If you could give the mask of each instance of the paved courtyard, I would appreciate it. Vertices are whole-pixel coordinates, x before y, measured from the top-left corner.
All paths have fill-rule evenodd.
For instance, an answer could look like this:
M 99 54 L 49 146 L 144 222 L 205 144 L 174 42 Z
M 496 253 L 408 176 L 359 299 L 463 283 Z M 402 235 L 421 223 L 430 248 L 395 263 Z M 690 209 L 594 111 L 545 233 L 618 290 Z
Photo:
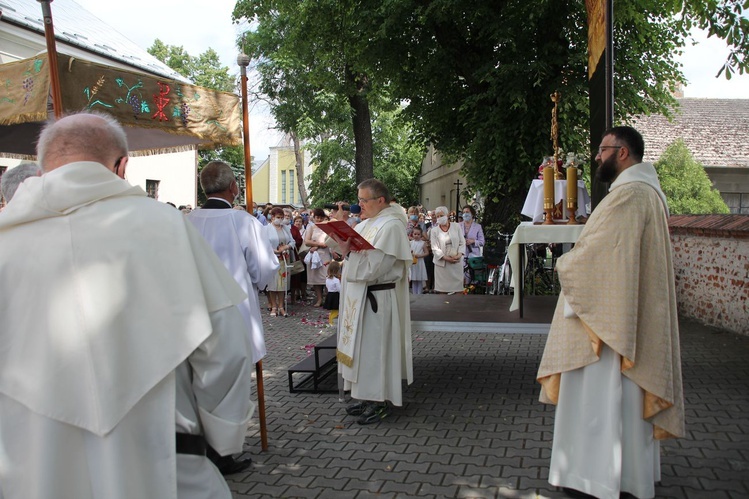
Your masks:
M 236 498 L 283 497 L 326 498 L 405 497 L 449 497 L 556 498 L 567 496 L 547 483 L 554 416 L 553 407 L 538 403 L 539 387 L 534 380 L 545 341 L 545 335 L 437 332 L 413 331 L 414 383 L 404 391 L 404 408 L 397 408 L 388 420 L 369 426 L 359 426 L 353 417 L 347 416 L 337 394 L 289 393 L 287 368 L 305 357 L 313 344 L 333 334 L 333 329 L 326 326 L 326 311 L 308 306 L 294 306 L 288 318 L 271 318 L 264 312 L 268 353 L 264 365 L 269 451 L 261 452 L 258 418 L 247 433 L 246 454 L 254 460 L 248 472 L 227 477 Z M 749 338 L 681 320 L 681 337 L 688 438 L 662 443 L 662 481 L 656 488 L 657 497 L 694 498 L 749 498 Z

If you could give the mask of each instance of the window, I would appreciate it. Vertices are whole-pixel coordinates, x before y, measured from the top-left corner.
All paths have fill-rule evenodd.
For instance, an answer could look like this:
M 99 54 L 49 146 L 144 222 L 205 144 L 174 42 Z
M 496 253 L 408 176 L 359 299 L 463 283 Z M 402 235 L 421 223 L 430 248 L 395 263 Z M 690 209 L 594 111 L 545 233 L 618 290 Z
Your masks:
M 282 176 L 281 195 L 281 203 L 284 204 L 286 203 L 286 183 L 287 181 L 286 170 L 281 171 Z
M 721 194 L 729 209 L 731 214 L 749 214 L 749 193 L 721 193 Z
M 294 192 L 295 183 L 294 182 L 294 170 L 289 170 L 289 201 L 290 203 L 294 203 L 295 199 Z
M 158 190 L 160 181 L 158 180 L 146 179 L 146 190 L 148 197 L 158 200 Z

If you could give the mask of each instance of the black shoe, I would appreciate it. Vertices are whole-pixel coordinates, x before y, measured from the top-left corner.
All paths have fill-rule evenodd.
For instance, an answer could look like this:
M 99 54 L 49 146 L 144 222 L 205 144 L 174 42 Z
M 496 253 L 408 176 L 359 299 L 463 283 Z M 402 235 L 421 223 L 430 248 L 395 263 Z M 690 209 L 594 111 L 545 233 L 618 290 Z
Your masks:
M 231 456 L 222 456 L 216 464 L 221 474 L 225 476 L 235 474 L 244 471 L 252 465 L 252 458 L 239 459 L 235 459 Z
M 350 405 L 346 407 L 346 414 L 353 416 L 359 416 L 363 414 L 368 406 L 371 405 L 371 401 L 363 401 Z
M 357 420 L 358 424 L 363 425 L 373 424 L 382 420 L 390 415 L 390 406 L 386 403 L 382 403 L 380 404 L 373 404 L 369 405 Z
M 577 499 L 595 499 L 595 496 L 590 495 L 574 489 L 566 487 L 562 487 L 564 493 L 570 497 Z

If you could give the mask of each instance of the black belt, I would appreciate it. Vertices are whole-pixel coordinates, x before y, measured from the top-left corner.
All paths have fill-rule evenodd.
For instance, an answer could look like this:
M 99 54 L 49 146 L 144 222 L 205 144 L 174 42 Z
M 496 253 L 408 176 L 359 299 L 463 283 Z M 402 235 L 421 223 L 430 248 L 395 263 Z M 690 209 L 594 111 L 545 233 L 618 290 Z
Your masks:
M 206 442 L 203 435 L 197 435 L 181 433 L 176 433 L 176 453 L 181 454 L 188 454 L 204 456 L 206 455 Z
M 373 313 L 377 313 L 378 309 L 377 301 L 375 297 L 371 292 L 374 291 L 393 289 L 396 287 L 394 283 L 387 283 L 381 284 L 371 285 L 367 287 L 367 299 L 369 300 Z

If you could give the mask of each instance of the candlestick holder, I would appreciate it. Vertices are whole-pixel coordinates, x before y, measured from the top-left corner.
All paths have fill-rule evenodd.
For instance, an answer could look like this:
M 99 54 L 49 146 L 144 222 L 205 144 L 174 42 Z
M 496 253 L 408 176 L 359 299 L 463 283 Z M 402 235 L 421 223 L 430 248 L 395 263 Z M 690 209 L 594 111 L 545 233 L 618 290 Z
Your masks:
M 553 202 L 548 202 L 546 199 L 544 202 L 544 208 L 545 216 L 543 224 L 546 225 L 550 225 L 554 224 L 553 219 L 554 210 L 554 206 Z
M 578 206 L 577 199 L 567 199 L 568 220 L 567 225 L 577 225 L 578 223 L 576 219 L 576 213 Z

